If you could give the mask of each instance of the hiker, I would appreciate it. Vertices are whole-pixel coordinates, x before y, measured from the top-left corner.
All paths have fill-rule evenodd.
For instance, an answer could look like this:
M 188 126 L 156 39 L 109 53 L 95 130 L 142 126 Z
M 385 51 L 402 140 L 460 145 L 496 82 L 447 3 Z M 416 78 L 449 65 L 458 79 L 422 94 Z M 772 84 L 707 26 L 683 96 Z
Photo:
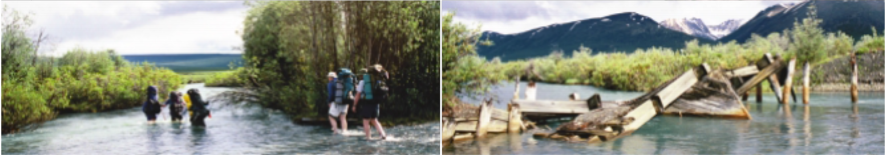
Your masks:
M 166 102 L 165 101 L 165 106 L 169 106 L 169 113 L 173 122 L 179 121 L 179 123 L 182 119 L 182 112 L 184 109 L 183 101 L 181 98 L 181 93 L 177 92 L 170 92 L 169 96 Z
M 526 89 L 525 94 L 527 100 L 535 100 L 536 98 L 537 89 L 536 87 L 536 83 L 532 80 L 531 82 L 530 80 Z
M 207 107 L 209 103 L 204 101 L 199 93 L 199 89 L 188 89 L 187 93 L 191 102 L 191 107 L 188 109 L 190 109 L 192 114 L 191 115 L 190 120 L 193 126 L 206 126 L 205 122 L 204 121 L 206 117 L 210 115 L 210 111 L 207 108 Z
M 358 112 L 363 121 L 363 128 L 367 139 L 371 139 L 370 124 L 372 124 L 380 134 L 382 140 L 386 139 L 387 136 L 377 118 L 379 115 L 379 104 L 383 103 L 387 100 L 388 94 L 387 80 L 389 79 L 389 74 L 384 70 L 380 64 L 376 64 L 368 70 L 365 69 L 361 70 L 362 74 L 362 78 L 357 85 L 357 92 L 356 99 L 354 102 L 354 106 L 353 111 L 357 111 L 357 107 L 360 107 Z
M 318 117 L 322 115 L 325 112 L 323 108 L 324 108 L 323 105 L 328 104 L 330 108 L 335 99 L 335 93 L 337 77 L 336 73 L 333 71 L 331 71 L 327 74 L 328 82 L 326 85 L 327 91 L 326 99 L 324 103 L 317 104 L 315 107 L 316 112 Z
M 149 86 L 147 89 L 147 99 L 143 104 L 143 105 L 142 109 L 146 116 L 149 123 L 154 123 L 156 120 L 157 113 L 158 115 L 164 105 L 160 104 L 159 100 L 158 99 L 158 89 L 154 86 Z
M 330 79 L 330 83 L 335 85 L 333 101 L 329 103 L 329 108 L 328 115 L 330 123 L 332 127 L 333 133 L 344 133 L 347 129 L 347 125 L 346 116 L 349 104 L 354 102 L 353 92 L 354 88 L 353 83 L 353 73 L 347 68 L 340 68 L 338 74 L 333 76 L 338 78 L 332 78 L 334 73 L 330 73 L 329 77 Z M 336 116 L 339 120 L 341 125 L 341 130 L 339 130 L 336 124 Z

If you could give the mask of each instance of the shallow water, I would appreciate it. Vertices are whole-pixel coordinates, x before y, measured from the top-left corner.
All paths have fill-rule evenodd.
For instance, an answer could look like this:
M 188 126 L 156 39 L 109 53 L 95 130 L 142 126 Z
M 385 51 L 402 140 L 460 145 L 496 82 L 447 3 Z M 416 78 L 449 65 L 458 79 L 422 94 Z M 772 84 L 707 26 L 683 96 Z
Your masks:
M 351 136 L 333 135 L 328 126 L 318 126 L 294 124 L 287 115 L 277 111 L 253 106 L 226 106 L 212 103 L 210 107 L 213 117 L 206 120 L 207 128 L 194 127 L 187 123 L 173 123 L 168 120 L 168 113 L 164 111 L 166 120 L 160 115 L 156 124 L 148 124 L 140 108 L 136 108 L 95 113 L 64 114 L 32 131 L 3 135 L 2 140 L 2 154 L 9 154 L 292 154 L 296 153 L 305 154 L 434 154 L 439 153 L 439 122 L 430 122 L 417 125 L 386 127 L 386 132 L 391 136 L 387 141 L 367 140 L 362 135 L 362 125 L 350 124 L 349 131 L 356 133 Z M 227 88 L 207 88 L 200 84 L 190 84 L 178 91 L 183 91 L 190 88 L 199 88 L 204 97 L 209 97 L 231 89 Z M 374 132 L 372 136 L 379 137 Z
M 598 154 L 602 153 L 607 154 L 881 154 L 885 149 L 885 105 L 885 95 L 881 92 L 861 93 L 857 104 L 851 104 L 849 93 L 813 93 L 808 106 L 794 102 L 786 106 L 776 103 L 773 94 L 763 94 L 763 103 L 757 103 L 753 94 L 746 103 L 753 119 L 749 120 L 669 116 L 656 116 L 631 135 L 613 141 L 593 144 L 568 142 L 546 139 L 532 138 L 531 132 L 550 132 L 541 129 L 525 132 L 521 134 L 497 134 L 480 141 L 470 141 L 444 145 L 443 154 L 478 154 L 482 153 L 501 154 Z M 571 86 L 551 84 L 538 84 L 538 99 L 547 99 L 566 100 L 568 93 L 579 92 L 582 98 L 587 98 L 593 93 L 599 93 L 603 100 L 626 100 L 644 94 L 640 92 L 611 91 L 587 86 Z M 513 82 L 491 90 L 492 94 L 500 95 L 498 100 L 508 100 L 513 94 Z M 551 128 L 555 128 L 558 123 L 546 124 Z M 502 102 L 494 106 L 507 108 Z M 520 86 L 525 89 L 525 82 Z

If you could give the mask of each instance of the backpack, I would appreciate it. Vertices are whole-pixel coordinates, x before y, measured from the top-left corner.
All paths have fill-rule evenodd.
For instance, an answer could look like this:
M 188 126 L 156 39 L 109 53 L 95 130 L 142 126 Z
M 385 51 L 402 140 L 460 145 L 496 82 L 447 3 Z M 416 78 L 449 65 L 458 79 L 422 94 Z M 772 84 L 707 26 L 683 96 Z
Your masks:
M 373 70 L 368 73 L 363 74 L 363 81 L 364 81 L 362 90 L 363 89 L 361 97 L 362 99 L 373 100 L 377 100 L 382 101 L 387 99 L 389 90 L 387 84 L 387 78 L 384 78 L 382 71 Z
M 147 111 L 151 113 L 160 113 L 161 111 L 161 103 L 159 101 L 152 99 L 148 99 L 148 101 L 147 101 L 149 105 L 148 104 L 148 109 Z
M 194 89 L 192 89 L 187 92 L 192 103 L 191 110 L 195 113 L 199 113 L 208 112 L 208 110 L 206 107 L 207 103 L 204 101 L 203 100 L 199 93 Z
M 336 82 L 335 100 L 334 102 L 338 104 L 351 104 L 349 103 L 344 103 L 345 100 L 353 100 L 352 96 L 350 95 L 354 90 L 353 73 L 347 68 L 341 68 L 337 74 L 338 78 Z

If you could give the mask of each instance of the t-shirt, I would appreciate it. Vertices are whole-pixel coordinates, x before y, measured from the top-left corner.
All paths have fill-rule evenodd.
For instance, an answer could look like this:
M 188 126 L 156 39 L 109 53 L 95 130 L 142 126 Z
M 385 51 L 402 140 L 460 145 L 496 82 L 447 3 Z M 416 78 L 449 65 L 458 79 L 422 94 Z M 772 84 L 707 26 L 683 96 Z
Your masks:
M 361 93 L 362 92 L 364 88 L 363 89 L 364 85 L 364 80 L 360 80 L 357 85 L 356 87 L 356 91 L 359 93 Z
M 336 93 L 335 95 L 337 80 L 337 78 L 332 78 L 334 79 L 327 84 L 327 89 L 328 93 L 327 102 L 325 103 L 330 103 L 334 102 Z

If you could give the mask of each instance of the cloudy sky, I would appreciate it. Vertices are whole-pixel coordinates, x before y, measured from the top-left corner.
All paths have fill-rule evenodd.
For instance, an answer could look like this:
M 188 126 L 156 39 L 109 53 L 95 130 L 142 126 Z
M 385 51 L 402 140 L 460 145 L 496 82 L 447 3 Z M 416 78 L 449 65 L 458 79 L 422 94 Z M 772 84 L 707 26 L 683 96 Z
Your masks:
M 454 20 L 474 27 L 481 23 L 482 31 L 489 30 L 507 34 L 519 33 L 530 29 L 557 23 L 562 23 L 590 18 L 595 18 L 623 12 L 636 12 L 650 17 L 657 21 L 674 18 L 690 18 L 694 17 L 702 19 L 706 25 L 714 25 L 730 19 L 741 19 L 748 20 L 760 11 L 770 6 L 782 3 L 795 3 L 799 1 L 442 1 L 442 7 L 443 13 L 456 12 Z
M 233 48 L 242 45 L 242 41 L 237 32 L 242 29 L 247 7 L 240 1 L 139 1 L 131 2 L 109 1 L 92 1 L 88 2 L 66 1 L 3 1 L 2 3 L 18 11 L 32 13 L 32 18 L 34 22 L 29 31 L 34 38 L 41 28 L 50 36 L 49 44 L 42 46 L 51 48 L 41 48 L 40 53 L 54 55 L 60 55 L 68 50 L 78 46 L 88 49 L 114 49 L 121 54 L 176 54 L 199 53 L 243 53 Z

